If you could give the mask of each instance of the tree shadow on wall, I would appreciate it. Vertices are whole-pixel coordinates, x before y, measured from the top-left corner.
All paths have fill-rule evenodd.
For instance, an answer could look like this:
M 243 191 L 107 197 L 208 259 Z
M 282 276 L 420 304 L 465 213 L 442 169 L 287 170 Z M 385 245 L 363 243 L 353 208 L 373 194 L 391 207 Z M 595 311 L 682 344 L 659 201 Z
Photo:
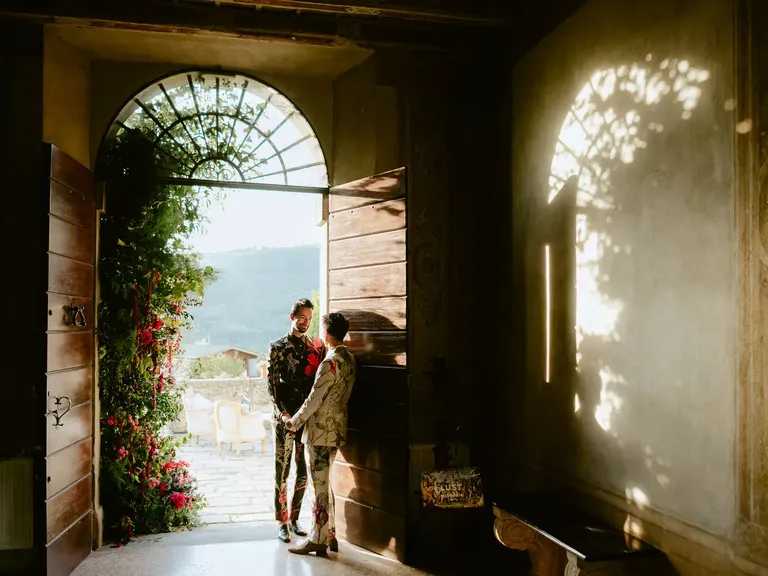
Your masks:
M 540 461 L 552 468 L 624 497 L 633 509 L 661 507 L 665 513 L 686 517 L 715 531 L 717 511 L 701 515 L 694 500 L 714 494 L 715 482 L 705 471 L 718 468 L 718 460 L 728 447 L 700 423 L 698 414 L 712 412 L 710 406 L 719 404 L 715 391 L 700 384 L 719 377 L 718 366 L 728 366 L 726 340 L 716 338 L 733 324 L 729 314 L 731 240 L 728 231 L 730 173 L 720 152 L 729 149 L 727 131 L 711 125 L 720 104 L 707 82 L 710 75 L 684 61 L 666 60 L 657 65 L 650 55 L 646 63 L 597 72 L 582 91 L 565 119 L 552 164 L 550 203 L 543 210 L 555 213 L 547 241 L 552 242 L 552 385 L 542 388 L 536 403 L 550 437 L 541 443 Z M 642 538 L 642 522 L 628 515 L 626 526 Z

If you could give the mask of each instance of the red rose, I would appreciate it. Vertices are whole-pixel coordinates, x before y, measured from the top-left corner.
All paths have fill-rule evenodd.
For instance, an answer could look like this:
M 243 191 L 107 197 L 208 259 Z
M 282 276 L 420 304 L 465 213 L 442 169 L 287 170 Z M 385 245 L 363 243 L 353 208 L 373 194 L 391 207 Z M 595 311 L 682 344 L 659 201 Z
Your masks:
M 186 502 L 186 499 L 183 493 L 177 492 L 170 495 L 170 500 L 177 510 L 183 508 Z
M 152 324 L 152 329 L 156 331 L 160 329 L 164 324 L 164 322 L 160 319 L 156 319 Z
M 141 343 L 145 345 L 149 344 L 153 339 L 153 337 L 152 332 L 148 329 L 143 329 L 141 333 Z
M 167 485 L 165 484 L 161 484 L 160 487 L 160 494 L 163 495 L 166 493 L 167 489 Z

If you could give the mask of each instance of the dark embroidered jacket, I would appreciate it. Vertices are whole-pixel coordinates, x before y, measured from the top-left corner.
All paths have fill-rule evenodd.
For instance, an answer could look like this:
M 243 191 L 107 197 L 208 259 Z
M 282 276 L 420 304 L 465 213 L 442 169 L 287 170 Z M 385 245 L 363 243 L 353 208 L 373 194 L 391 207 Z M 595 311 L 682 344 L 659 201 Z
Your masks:
M 299 338 L 290 333 L 270 345 L 268 377 L 268 387 L 270 396 L 274 406 L 274 415 L 279 420 L 282 412 L 287 412 L 292 415 L 296 413 L 309 395 L 317 370 L 326 353 L 325 347 L 322 341 L 305 336 Z

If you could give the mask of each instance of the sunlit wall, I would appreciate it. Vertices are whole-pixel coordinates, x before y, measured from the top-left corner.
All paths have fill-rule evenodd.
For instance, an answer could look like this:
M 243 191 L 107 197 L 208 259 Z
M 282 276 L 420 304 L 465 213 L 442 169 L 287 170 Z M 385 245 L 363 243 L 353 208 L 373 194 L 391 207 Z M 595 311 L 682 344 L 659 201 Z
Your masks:
M 593 0 L 533 51 L 516 67 L 514 79 L 513 182 L 515 227 L 523 231 L 525 279 L 525 372 L 518 414 L 525 420 L 522 458 L 570 478 L 686 520 L 712 532 L 728 533 L 734 517 L 733 465 L 736 309 L 733 222 L 733 92 L 732 3 L 728 0 L 693 1 Z M 574 189 L 571 203 L 557 197 L 569 181 Z

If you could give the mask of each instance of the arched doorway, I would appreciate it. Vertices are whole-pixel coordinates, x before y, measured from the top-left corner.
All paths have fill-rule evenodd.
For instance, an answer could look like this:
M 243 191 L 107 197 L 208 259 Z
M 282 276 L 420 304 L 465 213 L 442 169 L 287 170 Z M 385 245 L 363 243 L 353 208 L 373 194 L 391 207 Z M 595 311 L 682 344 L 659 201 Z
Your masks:
M 114 525 L 115 517 L 124 513 L 140 532 L 153 531 L 152 512 L 127 502 L 119 509 L 112 504 L 127 495 L 110 484 L 124 466 L 115 464 L 123 454 L 145 460 L 147 468 L 131 465 L 127 473 L 140 488 L 135 497 L 144 499 L 157 485 L 164 486 L 165 471 L 145 481 L 159 458 L 165 466 L 179 466 L 194 477 L 218 473 L 214 480 L 234 484 L 236 475 L 247 484 L 263 485 L 259 492 L 224 495 L 209 482 L 198 490 L 179 487 L 190 507 L 205 495 L 218 513 L 201 518 L 207 522 L 266 520 L 271 510 L 272 467 L 268 461 L 271 409 L 265 376 L 258 374 L 258 360 L 265 361 L 269 344 L 286 333 L 286 314 L 295 299 L 320 293 L 320 236 L 316 235 L 311 291 L 301 284 L 301 294 L 270 292 L 272 299 L 285 299 L 269 319 L 262 306 L 264 294 L 240 299 L 246 308 L 235 321 L 244 329 L 233 336 L 235 326 L 218 323 L 216 328 L 229 333 L 210 343 L 188 339 L 193 319 L 206 310 L 203 288 L 216 288 L 232 274 L 212 260 L 212 254 L 199 266 L 192 261 L 201 259 L 199 246 L 190 241 L 211 208 L 210 189 L 227 189 L 227 211 L 236 195 L 263 200 L 254 215 L 263 218 L 279 198 L 284 226 L 314 227 L 311 217 L 300 223 L 294 213 L 313 211 L 312 197 L 320 200 L 329 188 L 324 156 L 315 133 L 298 109 L 280 92 L 254 79 L 223 73 L 186 72 L 158 80 L 131 98 L 116 116 L 101 147 L 99 169 L 115 206 L 102 222 L 110 234 L 102 235 L 102 291 L 107 310 L 101 318 L 111 328 L 121 320 L 108 310 L 123 309 L 130 303 L 120 296 L 132 287 L 112 283 L 105 278 L 122 274 L 117 259 L 124 255 L 136 270 L 132 280 L 137 340 L 132 365 L 121 372 L 101 370 L 103 420 L 121 422 L 125 404 L 134 423 L 142 413 L 140 428 L 153 450 L 142 453 L 109 427 L 102 437 L 102 465 L 106 526 Z M 253 346 L 238 340 L 249 327 L 267 320 L 274 330 Z M 156 448 L 174 433 L 187 443 L 181 432 L 196 435 L 195 447 L 184 451 Z M 99 351 L 111 366 L 120 341 L 114 338 L 103 341 Z M 254 244 L 239 268 L 259 268 L 259 249 L 270 244 Z M 265 230 L 271 225 L 256 218 L 239 221 L 246 231 Z M 127 237 L 132 229 L 156 225 L 156 235 Z M 173 428 L 173 410 L 159 413 L 172 402 L 184 405 Z M 141 380 L 134 395 L 123 393 L 125 381 Z M 227 286 L 232 298 L 240 298 L 249 286 Z M 163 291 L 168 274 L 180 278 L 177 288 Z M 134 366 L 145 362 L 153 368 L 149 378 Z M 213 359 L 216 374 L 198 368 Z M 146 286 L 140 277 L 142 265 L 151 279 Z M 284 288 L 281 278 L 271 277 L 271 286 Z M 184 527 L 194 520 L 190 518 L 172 518 Z M 152 398 L 140 393 L 144 386 L 152 386 Z M 212 268 L 221 273 L 221 280 L 212 283 Z M 156 245 L 155 252 L 139 254 L 149 244 Z M 203 308 L 185 310 L 196 300 Z M 307 267 L 303 262 L 286 266 L 296 269 Z M 143 198 L 131 205 L 130 194 Z M 230 234 L 219 225 L 214 233 Z M 196 394 L 190 398 L 193 381 Z M 261 403 L 252 406 L 255 395 Z
M 116 116 L 102 144 L 102 152 L 126 134 L 139 133 L 149 143 L 154 160 L 153 169 L 144 179 L 153 185 L 170 187 L 224 188 L 309 193 L 323 199 L 323 218 L 328 223 L 327 256 L 320 269 L 328 279 L 321 284 L 321 307 L 345 312 L 351 320 L 350 344 L 364 368 L 360 374 L 355 404 L 350 420 L 351 436 L 340 460 L 336 495 L 344 501 L 337 509 L 341 536 L 370 550 L 399 558 L 404 558 L 408 461 L 407 421 L 403 414 L 407 403 L 407 283 L 405 171 L 400 169 L 330 189 L 321 144 L 308 122 L 286 97 L 260 81 L 235 74 L 190 72 L 158 80 L 130 99 Z

